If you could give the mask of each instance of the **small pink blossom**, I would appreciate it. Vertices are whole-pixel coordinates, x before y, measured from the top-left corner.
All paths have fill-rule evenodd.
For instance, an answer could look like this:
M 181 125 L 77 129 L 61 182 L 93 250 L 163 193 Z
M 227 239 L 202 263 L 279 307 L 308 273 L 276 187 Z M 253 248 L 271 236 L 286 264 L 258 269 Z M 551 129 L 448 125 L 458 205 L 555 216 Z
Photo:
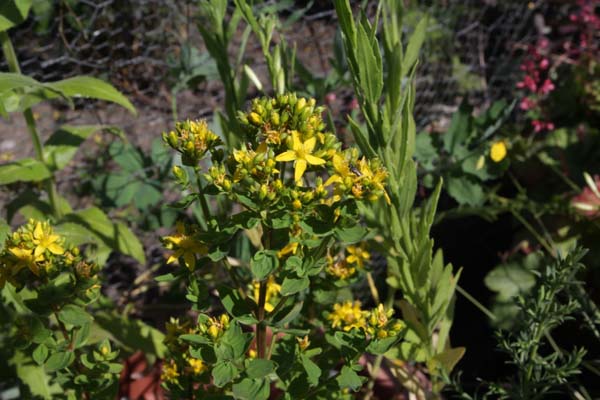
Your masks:
M 357 109 L 359 108 L 359 104 L 356 98 L 353 98 L 350 103 L 349 106 L 350 109 L 353 110 Z
M 534 101 L 528 97 L 526 97 L 522 99 L 519 105 L 520 109 L 526 111 L 532 108 L 536 105 L 535 101 Z
M 578 213 L 591 219 L 600 216 L 600 197 L 597 196 L 597 192 L 600 191 L 600 176 L 595 175 L 592 183 L 596 185 L 596 194 L 589 185 L 585 187 L 580 194 L 571 199 L 571 205 Z
M 544 58 L 540 61 L 539 66 L 540 68 L 545 70 L 546 69 L 549 67 L 549 62 L 547 58 Z
M 550 79 L 546 79 L 543 84 L 541 88 L 540 87 L 540 92 L 545 95 L 549 94 L 551 92 L 555 89 L 555 85 L 553 83 Z

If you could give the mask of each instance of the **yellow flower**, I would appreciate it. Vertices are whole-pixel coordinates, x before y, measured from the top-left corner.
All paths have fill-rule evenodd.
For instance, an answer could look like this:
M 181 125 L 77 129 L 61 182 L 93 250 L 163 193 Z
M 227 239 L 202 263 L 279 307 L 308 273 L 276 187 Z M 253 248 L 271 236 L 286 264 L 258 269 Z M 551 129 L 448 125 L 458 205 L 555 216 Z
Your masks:
M 490 152 L 490 157 L 494 162 L 498 163 L 500 162 L 506 157 L 507 153 L 507 147 L 505 141 L 501 140 L 496 142 L 492 144 Z
M 371 168 L 367 160 L 364 156 L 362 159 L 358 161 L 358 168 L 360 172 L 362 179 L 368 181 L 375 189 L 383 192 L 385 198 L 387 203 L 391 205 L 391 200 L 385 189 L 384 183 L 388 176 L 387 171 L 383 168 L 377 168 L 374 172 Z
M 331 185 L 333 183 L 341 183 L 346 184 L 349 177 L 351 182 L 356 176 L 351 170 L 348 162 L 345 157 L 337 153 L 332 156 L 332 162 L 335 174 L 331 175 L 324 185 L 327 186 Z
M 201 359 L 190 358 L 187 360 L 190 367 L 190 368 L 194 374 L 198 375 L 207 370 L 208 368 Z
M 299 244 L 298 242 L 290 242 L 280 250 L 277 254 L 278 258 L 282 258 L 290 254 L 296 254 Z
M 274 305 L 270 303 L 271 299 L 279 294 L 281 290 L 281 285 L 277 284 L 273 275 L 272 274 L 266 282 L 267 286 L 265 302 L 264 308 L 266 312 L 270 312 L 274 309 Z M 258 304 L 259 295 L 260 289 L 260 282 L 253 282 L 254 301 Z
M 356 264 L 358 268 L 364 268 L 365 262 L 370 260 L 370 253 L 364 249 L 366 245 L 362 244 L 359 246 L 355 246 L 351 245 L 346 248 L 347 253 L 350 254 L 346 257 L 346 261 L 351 264 Z
M 349 263 L 345 260 L 334 262 L 331 259 L 327 267 L 327 273 L 336 277 L 343 280 L 347 279 L 353 276 L 356 272 L 356 268 L 348 264 Z
M 292 135 L 293 141 L 292 146 L 292 150 L 289 150 L 276 156 L 275 160 L 279 162 L 295 161 L 295 171 L 294 176 L 297 185 L 301 186 L 301 179 L 308 165 L 321 165 L 325 163 L 324 159 L 316 157 L 311 154 L 315 147 L 317 138 L 315 137 L 310 138 L 303 142 L 302 141 L 299 132 L 293 130 Z
M 174 252 L 167 261 L 168 264 L 176 262 L 181 257 L 183 258 L 185 266 L 191 271 L 195 270 L 196 260 L 196 254 L 206 254 L 208 250 L 207 246 L 202 243 L 186 232 L 185 225 L 178 221 L 176 229 L 177 233 L 172 236 L 168 236 L 164 238 L 165 246 L 166 248 L 174 250 Z
M 37 222 L 34 229 L 33 233 L 33 237 L 32 241 L 36 246 L 34 252 L 35 257 L 39 257 L 47 250 L 54 254 L 59 255 L 64 254 L 64 249 L 60 246 L 61 238 L 59 235 L 53 234 L 53 230 L 47 222 Z
M 40 269 L 37 263 L 43 261 L 44 261 L 43 255 L 35 256 L 34 252 L 30 249 L 24 249 L 17 247 L 13 247 L 8 249 L 10 253 L 16 257 L 18 261 L 13 266 L 12 275 L 17 274 L 22 268 L 27 267 L 31 272 L 37 276 L 40 274 Z
M 169 364 L 165 363 L 162 368 L 161 379 L 166 382 L 173 383 L 177 383 L 177 379 L 180 375 L 177 369 L 177 366 L 173 360 L 171 360 Z
M 350 301 L 345 301 L 347 302 L 334 304 L 332 313 L 330 313 L 327 317 L 331 322 L 332 328 L 341 328 L 345 331 L 349 331 L 355 328 L 358 329 L 366 329 L 366 319 L 368 312 L 361 309 L 361 304 L 358 300 L 354 302 Z

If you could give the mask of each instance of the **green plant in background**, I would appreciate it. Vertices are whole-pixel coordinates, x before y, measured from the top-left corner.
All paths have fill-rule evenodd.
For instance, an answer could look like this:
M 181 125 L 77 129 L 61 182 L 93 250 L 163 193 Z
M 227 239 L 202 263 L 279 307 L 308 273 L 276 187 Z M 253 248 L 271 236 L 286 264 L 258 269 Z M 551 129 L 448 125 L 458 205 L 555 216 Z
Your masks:
M 152 230 L 162 227 L 172 227 L 177 214 L 177 210 L 166 205 L 163 199 L 163 193 L 169 190 L 169 178 L 171 173 L 173 158 L 160 139 L 155 139 L 148 154 L 140 148 L 122 140 L 116 140 L 106 146 L 106 158 L 95 158 L 93 164 L 87 167 L 87 171 L 100 171 L 82 179 L 85 183 L 87 179 L 94 192 L 96 198 L 101 199 L 101 205 L 105 208 L 126 208 L 120 213 L 139 227 L 146 230 Z
M 396 357 L 402 360 L 425 362 L 433 379 L 433 392 L 438 394 L 443 385 L 439 377 L 441 372 L 449 372 L 464 353 L 464 348 L 452 348 L 449 343 L 449 332 L 452 321 L 454 291 L 458 276 L 453 275 L 451 265 L 444 265 L 442 253 L 439 249 L 433 257 L 433 242 L 429 235 L 441 186 L 441 181 L 427 203 L 413 209 L 416 186 L 416 167 L 412 158 L 415 140 L 415 125 L 412 113 L 414 102 L 414 78 L 419 49 L 425 37 L 426 18 L 417 25 L 405 48 L 401 33 L 403 10 L 401 2 L 392 1 L 382 2 L 375 21 L 372 25 L 364 15 L 355 23 L 348 1 L 339 0 L 335 3 L 355 90 L 365 122 L 364 126 L 350 118 L 350 123 L 357 143 L 364 154 L 371 156 L 377 155 L 389 172 L 389 198 L 387 204 L 383 202 L 363 209 L 368 221 L 376 226 L 382 237 L 381 247 L 388 261 L 388 295 L 387 304 L 395 304 L 395 289 L 399 289 L 404 299 L 399 303 L 408 329 L 405 342 L 396 350 Z M 396 373 L 404 385 L 420 396 L 425 396 L 425 390 L 399 367 Z M 377 38 L 377 20 L 382 16 L 382 56 Z
M 431 188 L 439 177 L 443 177 L 447 192 L 467 212 L 484 214 L 490 210 L 483 207 L 490 195 L 484 189 L 484 183 L 499 177 L 508 169 L 507 148 L 507 140 L 498 133 L 514 108 L 515 102 L 509 104 L 501 99 L 475 117 L 472 109 L 465 100 L 453 116 L 449 128 L 442 134 L 421 132 L 416 137 L 415 156 L 418 162 L 424 185 Z
M 578 347 L 568 350 L 561 348 L 553 338 L 552 333 L 567 322 L 584 315 L 586 302 L 581 300 L 580 294 L 584 285 L 576 279 L 584 267 L 580 262 L 587 251 L 575 247 L 566 255 L 553 260 L 539 260 L 540 267 L 534 272 L 538 279 L 530 289 L 517 297 L 514 324 L 511 330 L 497 330 L 498 348 L 509 357 L 508 363 L 514 367 L 515 372 L 510 378 L 496 382 L 482 382 L 483 389 L 478 391 L 482 398 L 517 399 L 542 399 L 552 395 L 568 396 L 573 398 L 592 399 L 590 395 L 577 379 L 582 366 L 597 374 L 598 370 L 592 365 L 583 360 L 587 352 L 585 348 Z M 460 398 L 467 399 L 480 398 L 471 396 L 463 390 L 458 382 L 452 382 L 453 388 Z M 587 325 L 592 332 L 597 332 L 598 321 Z
M 99 266 L 85 259 L 77 247 L 68 246 L 63 237 L 55 233 L 49 222 L 31 220 L 11 235 L 3 224 L 2 245 L 0 249 L 0 284 L 3 300 L 3 323 L 6 327 L 2 334 L 2 344 L 13 350 L 8 361 L 16 370 L 20 383 L 18 396 L 24 398 L 29 395 L 45 398 L 60 395 L 70 399 L 108 398 L 116 395 L 118 378 L 122 365 L 115 361 L 119 351 L 113 351 L 108 340 L 91 344 L 92 318 L 85 309 L 99 299 L 100 287 L 98 276 Z
M 360 242 L 369 231 L 357 221 L 357 204 L 387 196 L 384 185 L 388 174 L 377 159 L 360 158 L 355 148 L 343 150 L 335 135 L 327 132 L 321 116 L 324 111 L 315 102 L 292 94 L 284 94 L 271 98 L 254 99 L 250 111 L 237 115 L 246 145 L 237 149 L 221 149 L 222 142 L 203 121 L 178 123 L 174 130 L 163 135 L 165 142 L 182 154 L 182 163 L 194 167 L 194 174 L 203 174 L 209 185 L 197 179 L 195 200 L 207 204 L 206 195 L 226 196 L 236 207 L 237 213 L 216 219 L 204 205 L 206 228 L 180 223 L 176 233 L 163 239 L 167 249 L 174 251 L 168 263 L 178 262 L 182 269 L 157 279 L 164 281 L 185 278 L 190 302 L 200 314 L 196 321 L 173 320 L 166 328 L 170 358 L 163 372 L 163 380 L 174 396 L 193 397 L 198 383 L 213 383 L 208 392 L 231 394 L 237 398 L 269 399 L 271 383 L 286 393 L 286 398 L 341 398 L 349 390 L 358 391 L 365 381 L 356 373 L 363 369 L 358 360 L 364 353 L 383 354 L 400 341 L 405 331 L 405 325 L 392 317 L 394 310 L 381 304 L 368 311 L 346 290 L 356 269 L 364 270 L 369 254 L 360 246 L 348 247 L 349 254 L 339 256 L 333 253 L 334 240 L 346 245 Z M 253 246 L 248 259 L 233 258 L 235 242 L 243 233 L 251 238 Z M 192 185 L 184 169 L 175 168 L 175 176 L 185 189 Z M 210 157 L 210 166 L 203 170 L 199 166 L 205 157 Z M 215 299 L 211 294 L 215 289 L 219 292 Z
M 75 77 L 55 82 L 42 83 L 21 74 L 18 62 L 8 34 L 6 30 L 23 21 L 27 17 L 32 1 L 11 1 L 2 4 L 7 7 L 0 33 L 0 41 L 10 72 L 0 74 L 0 115 L 7 118 L 9 113 L 22 112 L 26 122 L 29 135 L 35 151 L 35 158 L 26 158 L 0 166 L 0 184 L 5 185 L 19 182 L 42 183 L 47 198 L 42 197 L 34 189 L 27 189 L 16 197 L 7 207 L 7 217 L 9 222 L 17 211 L 27 218 L 50 219 L 55 223 L 56 229 L 74 245 L 91 244 L 96 248 L 97 261 L 102 264 L 112 250 L 116 250 L 134 257 L 142 263 L 145 259 L 141 244 L 125 224 L 111 221 L 100 209 L 93 207 L 83 210 L 73 211 L 67 200 L 57 192 L 55 175 L 72 160 L 81 144 L 93 133 L 104 127 L 98 126 L 62 126 L 43 143 L 35 122 L 31 107 L 45 100 L 60 98 L 73 105 L 73 98 L 81 97 L 109 101 L 121 105 L 135 114 L 135 110 L 132 104 L 110 84 L 91 77 Z

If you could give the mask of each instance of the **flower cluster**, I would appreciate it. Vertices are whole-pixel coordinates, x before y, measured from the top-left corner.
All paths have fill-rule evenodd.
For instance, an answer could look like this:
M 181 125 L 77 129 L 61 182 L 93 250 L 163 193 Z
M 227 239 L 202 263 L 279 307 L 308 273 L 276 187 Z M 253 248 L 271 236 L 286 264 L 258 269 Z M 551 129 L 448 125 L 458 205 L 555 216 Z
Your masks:
M 200 161 L 208 151 L 212 152 L 222 143 L 221 139 L 208 128 L 206 121 L 192 121 L 189 120 L 176 123 L 175 130 L 163 134 L 163 139 L 170 147 L 182 154 L 182 161 L 184 165 L 196 167 Z
M 528 112 L 532 119 L 532 125 L 535 133 L 545 130 L 550 130 L 554 129 L 554 124 L 549 121 L 542 121 L 541 114 L 542 109 L 539 103 L 550 94 L 555 89 L 555 85 L 549 76 L 548 71 L 550 67 L 549 52 L 550 54 L 549 41 L 544 38 L 539 40 L 536 46 L 530 46 L 526 56 L 520 67 L 524 74 L 523 80 L 517 83 L 517 88 L 524 90 L 526 94 L 522 99 L 519 105 L 520 109 Z
M 231 155 L 221 162 L 215 158 L 205 178 L 216 187 L 218 191 L 227 194 L 232 198 L 241 202 L 250 209 L 279 208 L 293 211 L 321 204 L 331 204 L 349 198 L 375 201 L 382 195 L 388 199 L 384 186 L 387 178 L 387 172 L 378 160 L 359 159 L 358 152 L 352 149 L 342 150 L 340 141 L 331 133 L 325 131 L 325 125 L 322 119 L 323 108 L 315 106 L 315 99 L 299 98 L 292 93 L 272 98 L 254 99 L 250 111 L 239 114 L 239 120 L 246 133 L 247 139 L 245 147 L 233 151 Z
M 372 337 L 380 339 L 397 336 L 405 328 L 405 324 L 399 320 L 392 319 L 393 313 L 393 309 L 385 309 L 383 305 L 379 304 L 377 308 L 369 311 L 363 310 L 359 301 L 346 301 L 346 302 L 334 304 L 332 312 L 327 315 L 327 319 L 331 322 L 332 329 L 341 329 L 346 332 L 350 332 L 354 329 L 361 330 Z
M 86 279 L 94 278 L 98 269 L 97 265 L 89 263 L 82 258 L 78 248 L 74 247 L 70 248 L 66 246 L 64 238 L 54 233 L 53 229 L 48 222 L 37 221 L 32 219 L 7 238 L 3 250 L 0 254 L 0 288 L 4 286 L 5 282 L 9 282 L 18 288 L 22 287 L 36 280 L 45 281 L 66 270 L 74 272 L 77 278 Z
M 218 343 L 223 335 L 230 325 L 230 318 L 228 314 L 223 314 L 218 317 L 212 317 L 202 314 L 198 318 L 198 323 L 194 325 L 190 320 L 182 322 L 176 318 L 172 318 L 166 325 L 166 336 L 164 342 L 173 358 L 169 359 L 163 364 L 161 378 L 165 382 L 177 385 L 182 376 L 196 378 L 211 369 L 211 365 L 198 357 L 189 342 L 180 339 L 180 335 L 192 335 L 196 337 L 200 337 L 208 343 Z
M 371 257 L 370 253 L 366 250 L 366 243 L 362 243 L 358 245 L 351 245 L 346 247 L 344 252 L 336 257 L 328 256 L 326 269 L 327 273 L 341 280 L 347 280 L 355 276 L 357 270 L 365 270 L 365 263 L 369 261 Z

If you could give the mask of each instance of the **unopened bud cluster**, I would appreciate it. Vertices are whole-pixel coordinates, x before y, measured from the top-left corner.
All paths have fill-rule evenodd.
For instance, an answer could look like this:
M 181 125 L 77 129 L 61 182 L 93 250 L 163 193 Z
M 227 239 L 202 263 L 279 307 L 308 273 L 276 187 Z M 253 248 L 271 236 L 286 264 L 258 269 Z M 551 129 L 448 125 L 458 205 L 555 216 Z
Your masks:
M 192 121 L 189 120 L 176 123 L 175 129 L 167 133 L 162 133 L 163 141 L 182 155 L 182 164 L 189 166 L 196 167 L 200 161 L 208 151 L 214 151 L 216 147 L 221 144 L 220 138 L 208 128 L 206 121 Z

